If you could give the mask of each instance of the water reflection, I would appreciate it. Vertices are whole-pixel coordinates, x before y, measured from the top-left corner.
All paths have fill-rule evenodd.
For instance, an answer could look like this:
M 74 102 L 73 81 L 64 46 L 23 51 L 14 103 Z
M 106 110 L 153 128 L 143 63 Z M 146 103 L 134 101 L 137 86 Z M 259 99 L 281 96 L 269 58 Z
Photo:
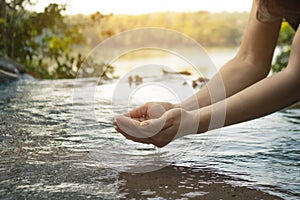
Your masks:
M 103 160 L 92 157 L 92 153 L 123 144 L 128 148 L 120 152 L 113 151 L 109 153 L 119 153 L 123 160 L 125 154 L 131 155 L 136 154 L 142 156 L 158 151 L 151 146 L 141 146 L 126 140 L 119 134 L 115 132 L 111 123 L 113 118 L 110 112 L 109 94 L 100 91 L 108 91 L 112 84 L 98 86 L 97 100 L 95 106 L 97 120 L 92 121 L 88 119 L 80 121 L 81 129 L 74 125 L 73 116 L 72 94 L 73 80 L 41 81 L 26 81 L 20 82 L 14 82 L 8 85 L 0 85 L 0 197 L 4 199 L 101 199 L 130 198 L 144 199 L 149 198 L 214 199 L 218 198 L 229 199 L 234 197 L 242 199 L 252 199 L 257 195 L 264 199 L 269 199 L 262 191 L 249 190 L 242 186 L 256 188 L 286 199 L 296 199 L 300 197 L 299 173 L 300 159 L 300 146 L 299 123 L 300 109 L 290 109 L 276 113 L 261 119 L 226 128 L 222 131 L 221 136 L 211 133 L 191 138 L 187 137 L 177 141 L 179 145 L 169 146 L 167 151 L 181 156 L 175 162 L 170 154 L 162 154 L 173 165 L 153 172 L 139 174 L 121 173 L 104 165 Z M 219 140 L 212 152 L 205 156 L 201 156 L 201 145 L 207 141 L 215 141 L 216 136 Z M 121 114 L 125 109 L 121 106 L 116 108 Z M 83 105 L 78 104 L 76 108 L 81 109 Z M 158 153 L 163 153 L 167 150 L 162 150 Z M 114 161 L 110 156 L 106 158 Z M 242 191 L 244 196 L 239 196 Z

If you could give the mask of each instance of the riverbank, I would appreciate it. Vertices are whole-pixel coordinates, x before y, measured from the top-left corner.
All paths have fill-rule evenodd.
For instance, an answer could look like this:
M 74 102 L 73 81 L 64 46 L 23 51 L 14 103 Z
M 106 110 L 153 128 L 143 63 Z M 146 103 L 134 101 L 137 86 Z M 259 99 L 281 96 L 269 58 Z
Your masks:
M 119 179 L 121 183 L 119 189 L 121 194 L 125 195 L 121 198 L 128 199 L 150 199 L 154 198 L 171 199 L 201 199 L 205 200 L 218 199 L 226 199 L 247 200 L 258 199 L 273 200 L 282 199 L 282 198 L 271 195 L 260 190 L 248 188 L 243 186 L 237 186 L 228 183 L 234 183 L 239 181 L 228 176 L 215 173 L 209 170 L 185 167 L 169 166 L 162 169 L 152 172 L 135 174 L 123 173 L 120 174 Z

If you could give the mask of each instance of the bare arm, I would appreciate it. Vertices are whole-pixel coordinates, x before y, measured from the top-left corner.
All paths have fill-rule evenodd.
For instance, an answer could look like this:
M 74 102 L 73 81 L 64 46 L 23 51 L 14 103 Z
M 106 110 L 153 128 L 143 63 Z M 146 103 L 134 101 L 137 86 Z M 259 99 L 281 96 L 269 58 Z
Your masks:
M 171 109 L 163 114 L 161 117 L 140 122 L 127 117 L 121 117 L 117 119 L 116 130 L 123 134 L 127 138 L 134 141 L 155 145 L 159 147 L 163 147 L 173 140 L 188 134 L 201 133 L 214 129 L 246 121 L 266 115 L 276 111 L 300 101 L 300 78 L 300 30 L 298 30 L 293 41 L 291 53 L 288 66 L 285 70 L 270 77 L 264 79 L 233 95 L 228 98 L 211 105 L 192 111 L 187 111 L 181 108 Z M 222 117 L 224 121 L 222 123 Z
M 225 100 L 204 108 L 198 110 L 198 114 L 200 114 L 200 124 L 198 132 L 204 132 L 208 130 L 208 124 L 209 124 L 213 109 L 217 112 L 222 109 L 221 104 L 226 104 L 226 111 L 225 126 L 230 125 L 264 116 L 300 101 L 300 55 L 300 30 L 298 30 L 293 41 L 291 53 L 287 68 L 281 72 L 264 79 L 242 91 L 232 96 Z
M 116 130 L 122 133 L 125 137 L 134 141 L 152 144 L 161 147 L 166 145 L 174 139 L 188 134 L 205 132 L 209 130 L 246 121 L 263 116 L 279 110 L 300 100 L 300 55 L 300 30 L 298 30 L 293 41 L 291 53 L 288 66 L 284 71 L 270 77 L 266 78 L 271 66 L 271 62 L 279 32 L 281 21 L 276 21 L 268 23 L 261 23 L 256 18 L 256 1 L 254 1 L 245 36 L 240 49 L 236 57 L 226 64 L 220 71 L 207 85 L 196 94 L 197 100 L 196 102 L 194 96 L 181 103 L 180 108 L 170 109 L 157 118 L 148 120 L 142 122 L 126 117 L 118 118 L 116 124 Z M 212 120 L 218 119 L 223 117 L 224 123 L 217 123 L 210 127 Z M 224 91 L 226 95 L 222 96 L 222 83 L 224 83 Z M 194 130 L 195 125 L 198 125 L 198 130 Z M 136 109 L 133 113 L 139 116 Z M 214 97 L 213 102 L 210 96 Z M 225 108 L 227 112 L 223 112 Z
M 142 106 L 131 111 L 126 114 L 134 118 L 144 118 L 141 116 L 148 116 L 150 107 L 155 104 L 163 106 L 166 111 L 171 109 L 180 107 L 186 110 L 193 110 L 207 106 L 229 97 L 238 92 L 246 88 L 264 78 L 268 75 L 271 66 L 271 62 L 278 37 L 281 22 L 280 20 L 269 23 L 261 23 L 256 18 L 256 12 L 257 8 L 256 1 L 254 0 L 250 14 L 247 26 L 240 49 L 236 56 L 230 61 L 222 67 L 220 71 L 201 89 L 198 92 L 179 104 L 175 105 L 162 102 L 149 103 Z
M 256 18 L 256 12 L 257 8 L 256 1 L 253 1 L 252 9 L 249 18 L 244 37 L 239 51 L 233 59 L 224 65 L 218 73 L 201 89 L 195 94 L 197 100 L 195 100 L 195 95 L 180 104 L 181 107 L 187 110 L 192 110 L 212 104 L 231 96 L 257 82 L 267 76 L 269 72 L 274 51 L 280 28 L 281 21 L 277 21 L 266 23 L 259 22 Z

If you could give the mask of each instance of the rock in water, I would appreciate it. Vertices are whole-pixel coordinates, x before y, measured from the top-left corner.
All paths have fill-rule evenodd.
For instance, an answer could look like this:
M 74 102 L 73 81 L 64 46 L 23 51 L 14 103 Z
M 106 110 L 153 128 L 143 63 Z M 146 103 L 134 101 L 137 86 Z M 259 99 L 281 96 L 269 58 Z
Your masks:
M 5 82 L 12 80 L 18 79 L 20 74 L 25 73 L 26 71 L 24 66 L 8 58 L 1 56 L 0 57 L 0 83 Z

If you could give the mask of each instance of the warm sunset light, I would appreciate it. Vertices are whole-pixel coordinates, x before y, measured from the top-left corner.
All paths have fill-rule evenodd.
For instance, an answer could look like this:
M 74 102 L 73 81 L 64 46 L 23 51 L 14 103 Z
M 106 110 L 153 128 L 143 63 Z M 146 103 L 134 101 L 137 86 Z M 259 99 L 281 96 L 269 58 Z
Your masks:
M 87 199 L 300 199 L 299 157 L 300 137 L 300 58 L 300 0 L 89 0 L 0 0 L 0 199 L 62 199 L 66 200 Z
M 81 1 L 75 0 L 55 0 L 51 1 L 43 0 L 39 0 L 37 4 L 34 9 L 40 11 L 41 11 L 50 3 L 56 3 L 67 4 L 67 14 L 90 14 L 98 11 L 105 14 L 109 13 L 120 14 L 138 14 L 155 12 L 162 11 L 172 11 L 183 12 L 192 11 L 205 10 L 213 12 L 219 12 L 226 11 L 230 12 L 239 11 L 249 11 L 251 6 L 251 0 L 238 1 L 234 0 L 229 0 L 225 1 L 219 0 L 184 0 L 186 1 L 180 0 L 151 0 L 146 1 L 136 0 L 112 0 L 108 1 L 100 0 L 96 1 L 90 0 Z

